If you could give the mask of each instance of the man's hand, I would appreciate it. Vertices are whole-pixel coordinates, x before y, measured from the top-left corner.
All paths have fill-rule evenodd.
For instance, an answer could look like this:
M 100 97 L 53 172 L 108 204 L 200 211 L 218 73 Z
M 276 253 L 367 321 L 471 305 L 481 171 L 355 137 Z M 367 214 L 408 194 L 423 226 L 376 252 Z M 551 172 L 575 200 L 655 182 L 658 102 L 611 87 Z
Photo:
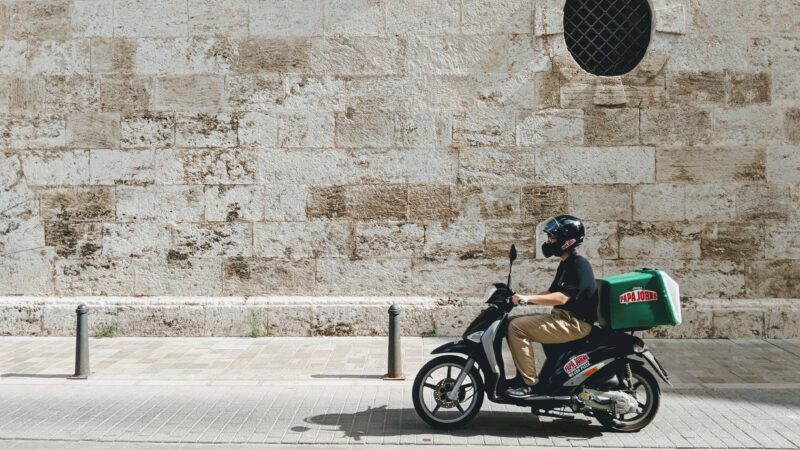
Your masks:
M 513 304 L 516 306 L 519 305 L 520 301 L 524 299 L 529 301 L 527 296 L 522 295 L 518 294 L 514 294 L 511 299 Z

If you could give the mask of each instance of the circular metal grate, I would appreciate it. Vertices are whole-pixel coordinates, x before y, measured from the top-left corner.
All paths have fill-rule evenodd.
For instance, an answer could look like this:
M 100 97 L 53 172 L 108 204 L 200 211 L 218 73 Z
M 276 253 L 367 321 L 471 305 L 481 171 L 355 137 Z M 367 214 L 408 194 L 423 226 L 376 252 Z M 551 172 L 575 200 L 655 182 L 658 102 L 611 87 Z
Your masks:
M 566 0 L 564 12 L 564 34 L 567 46 L 574 59 L 585 70 L 595 75 L 608 76 L 620 75 L 631 71 L 644 57 L 651 38 L 652 15 L 648 0 Z

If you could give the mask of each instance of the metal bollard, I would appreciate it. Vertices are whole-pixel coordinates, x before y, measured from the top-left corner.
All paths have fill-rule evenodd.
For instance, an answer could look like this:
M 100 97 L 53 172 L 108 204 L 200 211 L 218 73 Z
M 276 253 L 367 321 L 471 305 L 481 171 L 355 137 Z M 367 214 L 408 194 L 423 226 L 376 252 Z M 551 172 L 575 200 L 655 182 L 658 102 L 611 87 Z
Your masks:
M 388 371 L 384 378 L 386 380 L 405 380 L 402 369 L 402 351 L 400 339 L 401 334 L 400 331 L 399 316 L 401 309 L 396 304 L 392 304 L 389 309 L 389 331 L 388 354 Z
M 85 304 L 80 304 L 76 310 L 77 318 L 76 343 L 75 375 L 67 378 L 72 379 L 87 379 L 90 373 L 89 354 L 88 327 L 87 319 L 88 309 Z

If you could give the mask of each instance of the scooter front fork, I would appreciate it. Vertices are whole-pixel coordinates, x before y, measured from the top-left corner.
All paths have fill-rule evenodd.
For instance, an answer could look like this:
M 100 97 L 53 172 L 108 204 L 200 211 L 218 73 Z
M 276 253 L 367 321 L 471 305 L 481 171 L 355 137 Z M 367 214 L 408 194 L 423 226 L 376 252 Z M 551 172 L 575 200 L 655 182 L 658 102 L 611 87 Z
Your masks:
M 455 383 L 450 391 L 445 395 L 449 401 L 455 401 L 459 396 L 460 388 L 465 379 L 474 366 L 475 360 L 470 357 L 462 369 L 457 378 Z

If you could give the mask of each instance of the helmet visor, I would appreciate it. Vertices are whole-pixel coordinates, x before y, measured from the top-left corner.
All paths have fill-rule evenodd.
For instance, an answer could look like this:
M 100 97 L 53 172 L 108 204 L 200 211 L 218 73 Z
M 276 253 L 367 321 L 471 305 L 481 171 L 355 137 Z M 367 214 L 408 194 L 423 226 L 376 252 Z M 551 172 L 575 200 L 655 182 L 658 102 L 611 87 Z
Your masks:
M 562 228 L 562 224 L 554 217 L 549 217 L 545 222 L 543 229 L 544 232 L 551 235 L 559 235 Z

